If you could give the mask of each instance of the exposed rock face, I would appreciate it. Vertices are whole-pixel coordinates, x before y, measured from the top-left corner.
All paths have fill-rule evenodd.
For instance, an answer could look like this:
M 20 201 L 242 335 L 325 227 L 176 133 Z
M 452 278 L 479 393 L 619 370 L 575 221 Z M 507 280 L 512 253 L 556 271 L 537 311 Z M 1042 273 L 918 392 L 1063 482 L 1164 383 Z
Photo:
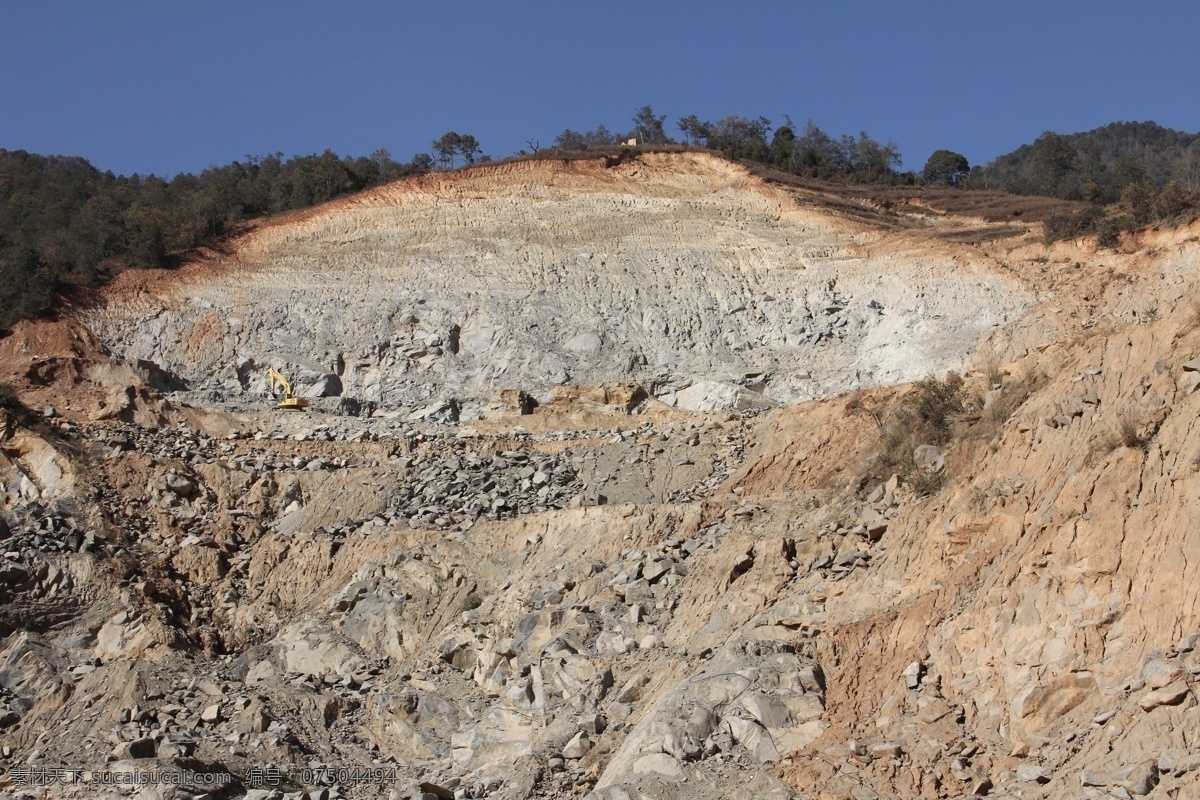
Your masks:
M 94 785 L 19 786 L 39 768 L 207 773 L 238 782 L 212 796 L 359 798 L 725 798 L 1192 797 L 1200 790 L 1200 597 L 1200 416 L 1197 228 L 1160 232 L 1098 255 L 1079 243 L 1046 250 L 1033 238 L 973 221 L 906 219 L 907 234 L 866 228 L 767 188 L 707 156 L 648 157 L 612 170 L 588 163 L 518 165 L 392 186 L 253 233 L 238 251 L 249 268 L 127 282 L 86 318 L 116 350 L 73 321 L 23 326 L 0 342 L 0 377 L 43 414 L 0 413 L 0 790 L 18 797 L 97 797 Z M 789 399 L 925 373 L 979 350 L 964 370 L 964 405 L 935 444 L 905 446 L 911 472 L 878 469 L 882 429 L 912 387 L 878 387 L 785 407 Z M 903 273 L 922 304 L 885 348 L 864 349 L 890 318 L 854 322 L 879 258 Z M 248 410 L 261 363 L 308 365 L 311 412 Z M 849 322 L 807 346 L 771 340 L 776 304 Z M 322 322 L 302 338 L 281 334 L 303 291 Z M 933 235 L 955 225 L 984 242 L 968 260 Z M 510 294 L 516 284 L 542 294 L 539 314 Z M 739 297 L 747 308 L 714 318 L 705 305 Z M 495 338 L 473 351 L 482 324 L 511 338 L 500 352 Z M 426 352 L 378 348 L 380 330 Z M 726 338 L 754 333 L 764 344 L 737 351 Z M 456 258 L 463 264 L 458 282 L 431 268 Z M 281 786 L 257 785 L 271 764 L 287 774 Z M 665 329 L 643 323 L 654 309 L 670 308 Z M 315 355 L 344 334 L 355 347 Z M 938 325 L 944 350 L 920 343 Z M 991 261 L 1009 264 L 1005 278 L 987 277 Z M 883 358 L 873 375 L 845 369 Z M 572 382 L 550 388 L 560 366 Z
M 1026 290 L 974 251 L 937 244 L 880 239 L 818 210 L 805 210 L 724 161 L 698 154 L 648 155 L 609 169 L 600 161 L 532 162 L 395 184 L 321 208 L 302 222 L 267 227 L 242 240 L 232 261 L 194 270 L 185 282 L 126 278 L 128 291 L 112 293 L 107 307 L 88 314 L 88 325 L 121 355 L 173 366 L 195 388 L 242 394 L 269 364 L 291 372 L 307 397 L 341 394 L 393 407 L 418 404 L 433 391 L 466 399 L 473 417 L 496 389 L 520 388 L 539 394 L 556 385 L 638 380 L 687 410 L 762 408 L 828 395 L 856 387 L 909 380 L 958 366 L 982 334 L 1017 315 L 1032 299 Z

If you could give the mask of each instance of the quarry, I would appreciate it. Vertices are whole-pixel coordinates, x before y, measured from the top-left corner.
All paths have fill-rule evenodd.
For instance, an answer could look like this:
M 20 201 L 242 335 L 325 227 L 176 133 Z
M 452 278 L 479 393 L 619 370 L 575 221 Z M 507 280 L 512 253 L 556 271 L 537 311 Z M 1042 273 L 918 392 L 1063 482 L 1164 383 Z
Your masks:
M 890 207 L 774 182 L 710 153 L 633 151 L 620 158 L 529 159 L 407 178 L 307 210 L 263 220 L 175 270 L 132 271 L 53 317 L 19 323 L 0 343 L 0 377 L 20 399 L 0 412 L 0 797 L 32 798 L 507 798 L 810 800 L 997 797 L 1037 800 L 1200 797 L 1200 222 L 1127 234 L 1111 249 L 1085 237 L 1046 244 L 1036 222 L 957 214 L 915 201 Z M 307 410 L 276 410 L 267 369 L 287 375 Z M 94 775 L 143 771 L 160 777 L 137 785 L 98 785 Z M 932 421 L 921 402 L 949 392 L 956 405 Z

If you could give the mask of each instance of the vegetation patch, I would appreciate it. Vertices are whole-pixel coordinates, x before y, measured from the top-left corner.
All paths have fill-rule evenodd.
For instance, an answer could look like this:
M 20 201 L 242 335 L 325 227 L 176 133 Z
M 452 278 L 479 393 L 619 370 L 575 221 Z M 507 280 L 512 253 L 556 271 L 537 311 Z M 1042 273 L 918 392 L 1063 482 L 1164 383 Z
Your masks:
M 1188 330 L 1194 330 L 1200 328 L 1200 299 L 1192 301 L 1189 308 L 1185 322 Z
M 965 381 L 956 373 L 950 372 L 944 380 L 931 375 L 917 382 L 903 398 L 882 427 L 878 450 L 871 464 L 871 471 L 881 476 L 899 474 L 903 482 L 920 495 L 938 491 L 944 483 L 943 470 L 930 468 L 917 464 L 916 451 L 920 445 L 932 445 L 940 448 L 952 441 L 954 420 L 965 411 Z
M 867 463 L 863 484 L 895 474 L 917 495 L 935 494 L 965 464 L 972 463 L 984 447 L 993 448 L 1005 425 L 1028 399 L 1045 384 L 1045 376 L 1037 373 L 1012 379 L 993 362 L 981 368 L 981 380 L 967 381 L 953 371 L 943 379 L 931 375 L 916 383 L 888 414 L 876 407 L 856 406 L 869 412 L 881 429 L 875 454 Z M 938 470 L 918 463 L 917 450 L 922 445 L 933 445 L 941 451 L 945 465 Z
M 28 413 L 28 410 L 20 400 L 15 388 L 9 384 L 0 384 L 0 408 L 16 416 L 22 416 Z
M 1144 450 L 1152 437 L 1143 427 L 1132 413 L 1126 411 L 1119 416 L 1111 428 L 1094 441 L 1090 447 L 1085 462 L 1092 465 L 1121 447 L 1140 450 Z

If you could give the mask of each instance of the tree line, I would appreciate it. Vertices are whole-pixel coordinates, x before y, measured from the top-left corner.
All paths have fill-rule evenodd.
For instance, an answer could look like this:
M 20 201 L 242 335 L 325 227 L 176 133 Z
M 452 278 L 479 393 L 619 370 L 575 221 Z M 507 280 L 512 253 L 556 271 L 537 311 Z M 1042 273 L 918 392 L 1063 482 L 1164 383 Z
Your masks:
M 57 291 L 71 285 L 96 286 L 126 268 L 166 267 L 180 254 L 228 235 L 243 221 L 269 214 L 306 207 L 422 170 L 421 164 L 394 162 L 385 149 L 366 157 L 341 157 L 331 152 L 285 159 L 281 153 L 247 158 L 192 174 L 180 174 L 169 180 L 151 175 L 118 176 L 98 169 L 81 157 L 39 155 L 0 149 L 0 328 L 50 309 Z
M 339 156 L 331 151 L 285 159 L 282 153 L 256 156 L 168 180 L 157 176 L 119 176 L 99 170 L 82 158 L 0 150 L 0 329 L 50 309 L 59 290 L 72 285 L 98 286 L 123 269 L 169 266 L 189 251 L 233 233 L 242 222 L 265 215 L 307 207 L 404 176 L 490 161 L 475 136 L 450 130 L 406 163 L 395 162 L 384 148 L 364 157 Z M 972 167 L 961 154 L 945 148 L 934 151 L 921 171 L 900 172 L 901 154 L 894 141 L 881 142 L 865 132 L 833 138 L 810 120 L 801 126 L 786 115 L 777 127 L 768 118 L 731 115 L 712 121 L 688 114 L 675 120 L 682 142 L 668 136 L 665 117 L 648 105 L 637 109 L 626 132 L 612 132 L 602 124 L 589 131 L 564 130 L 553 139 L 553 150 L 568 153 L 615 146 L 632 139 L 645 146 L 680 144 L 708 148 L 805 178 L 891 185 L 933 185 L 1045 195 L 1088 202 L 1083 211 L 1046 220 L 1047 239 L 1089 234 L 1113 244 L 1120 229 L 1157 223 L 1200 210 L 1200 134 L 1187 134 L 1150 123 L 1116 123 L 1084 133 L 1064 135 L 1051 132 L 983 166 Z M 529 149 L 536 154 L 542 146 L 530 138 Z
M 1153 122 L 1117 122 L 1085 132 L 1064 135 L 1051 131 L 1045 132 L 1033 142 L 997 158 L 971 175 L 970 184 L 981 188 L 996 189 L 1016 194 L 1037 194 L 1101 204 L 1120 202 L 1131 186 L 1143 186 L 1151 192 L 1160 192 L 1173 182 L 1191 192 L 1200 191 L 1200 134 L 1192 134 L 1165 128 Z
M 1167 222 L 1191 214 L 1200 213 L 1200 135 L 1165 128 L 1153 122 L 1117 122 L 1085 132 L 1064 135 L 1048 130 L 1036 140 L 971 171 L 963 184 L 971 188 L 998 190 L 1016 194 L 1049 196 L 1088 203 L 1081 211 L 1049 218 L 1046 223 L 1046 239 L 1051 240 L 1084 235 L 1096 235 L 1103 244 L 1114 244 L 1121 230 Z
M 766 117 L 749 118 L 731 114 L 715 121 L 703 120 L 693 114 L 679 118 L 675 124 L 684 139 L 680 143 L 666 134 L 666 115 L 656 114 L 651 106 L 643 106 L 634 113 L 631 129 L 624 133 L 614 133 L 603 125 L 588 131 L 566 129 L 554 138 L 554 148 L 568 152 L 615 145 L 633 139 L 640 145 L 686 144 L 717 150 L 730 158 L 756 161 L 796 175 L 828 180 L 841 179 L 866 183 L 917 183 L 921 179 L 914 173 L 900 173 L 901 153 L 894 142 L 881 143 L 865 132 L 834 138 L 809 121 L 802 127 L 796 125 L 788 115 L 784 115 L 783 124 L 777 127 Z

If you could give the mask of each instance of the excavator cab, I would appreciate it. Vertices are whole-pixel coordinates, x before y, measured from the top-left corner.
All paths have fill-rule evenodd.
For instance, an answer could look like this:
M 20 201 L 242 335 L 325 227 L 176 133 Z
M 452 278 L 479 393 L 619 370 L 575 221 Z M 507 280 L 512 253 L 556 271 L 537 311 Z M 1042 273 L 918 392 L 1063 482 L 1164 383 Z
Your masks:
M 278 399 L 282 390 L 282 397 L 276 405 L 277 409 L 292 411 L 302 411 L 309 405 L 308 400 L 294 396 L 292 385 L 277 371 L 273 367 L 269 367 L 267 373 L 270 383 L 270 393 Z

